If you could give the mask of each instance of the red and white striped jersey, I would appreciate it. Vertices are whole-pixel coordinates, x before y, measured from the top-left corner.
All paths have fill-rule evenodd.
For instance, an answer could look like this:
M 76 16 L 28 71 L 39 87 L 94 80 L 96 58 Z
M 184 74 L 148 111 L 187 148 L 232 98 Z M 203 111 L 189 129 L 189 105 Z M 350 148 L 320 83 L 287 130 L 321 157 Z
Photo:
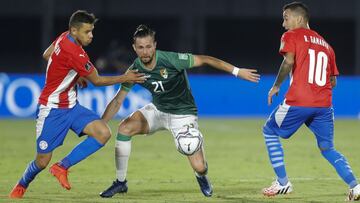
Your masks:
M 95 68 L 91 62 L 87 54 L 83 49 L 68 32 L 64 32 L 53 42 L 54 50 L 48 61 L 46 75 L 45 85 L 41 93 L 38 103 L 53 108 L 72 108 L 77 102 L 76 80 L 81 76 L 85 77 L 91 73 Z

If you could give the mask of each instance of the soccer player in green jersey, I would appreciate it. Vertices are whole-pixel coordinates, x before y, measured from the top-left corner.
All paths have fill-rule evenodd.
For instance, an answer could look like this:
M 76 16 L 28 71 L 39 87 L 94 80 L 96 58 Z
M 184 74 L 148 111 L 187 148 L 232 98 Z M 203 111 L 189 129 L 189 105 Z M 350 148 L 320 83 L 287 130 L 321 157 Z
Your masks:
M 216 58 L 208 56 L 169 52 L 156 50 L 155 32 L 144 25 L 139 25 L 133 36 L 133 48 L 138 56 L 128 70 L 136 70 L 140 73 L 144 73 L 147 79 L 142 86 L 151 92 L 153 99 L 151 103 L 136 111 L 121 122 L 119 126 L 115 149 L 116 170 L 117 178 L 110 187 L 101 193 L 100 196 L 106 198 L 111 197 L 117 193 L 124 193 L 128 190 L 126 178 L 129 157 L 131 149 L 131 137 L 135 135 L 144 134 L 151 134 L 159 130 L 166 129 L 170 131 L 175 139 L 177 135 L 184 127 L 189 126 L 198 129 L 197 116 L 197 110 L 187 77 L 186 69 L 207 65 L 233 74 L 237 77 L 253 82 L 258 82 L 260 77 L 255 69 L 248 69 L 238 68 L 226 62 Z M 188 156 L 190 164 L 194 171 L 201 190 L 204 195 L 208 197 L 212 196 L 212 187 L 207 176 L 208 166 L 204 156 L 203 147 L 192 155 Z M 123 84 L 117 94 L 107 106 L 102 118 L 107 122 L 118 112 L 127 94 L 132 86 L 132 84 Z

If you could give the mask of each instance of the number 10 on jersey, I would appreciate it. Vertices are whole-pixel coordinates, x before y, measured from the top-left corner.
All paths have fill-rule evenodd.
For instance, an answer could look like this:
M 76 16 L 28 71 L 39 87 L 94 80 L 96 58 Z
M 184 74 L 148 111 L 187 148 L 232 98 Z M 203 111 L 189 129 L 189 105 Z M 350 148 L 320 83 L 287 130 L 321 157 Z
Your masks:
M 310 57 L 309 66 L 309 70 L 308 81 L 310 84 L 314 84 L 314 74 L 315 76 L 315 83 L 319 86 L 324 86 L 326 83 L 326 73 L 328 62 L 328 57 L 325 53 L 321 51 L 316 54 L 315 50 L 309 48 L 308 53 Z

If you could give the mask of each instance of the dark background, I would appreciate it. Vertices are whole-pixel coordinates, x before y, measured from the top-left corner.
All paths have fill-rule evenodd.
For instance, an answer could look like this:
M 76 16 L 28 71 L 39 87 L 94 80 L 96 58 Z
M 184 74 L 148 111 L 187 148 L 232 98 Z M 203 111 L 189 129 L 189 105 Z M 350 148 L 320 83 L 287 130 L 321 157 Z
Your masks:
M 41 57 L 42 53 L 47 47 L 59 34 L 68 29 L 67 24 L 70 15 L 78 9 L 84 9 L 92 12 L 100 19 L 94 31 L 94 42 L 86 48 L 92 60 L 102 73 L 112 73 L 123 72 L 135 57 L 131 46 L 133 33 L 138 24 L 147 24 L 157 32 L 158 49 L 180 52 L 190 52 L 196 54 L 205 54 L 220 58 L 240 67 L 255 67 L 263 74 L 275 74 L 283 58 L 278 54 L 279 42 L 281 35 L 284 31 L 282 27 L 282 5 L 293 1 L 273 0 L 130 0 L 37 0 L 32 1 L 22 0 L 2 1 L 0 3 L 0 23 L 1 27 L 0 38 L 0 72 L 15 73 L 44 73 L 45 65 Z M 333 47 L 336 53 L 338 66 L 341 74 L 350 75 L 360 74 L 360 1 L 352 0 L 309 0 L 303 2 L 308 5 L 311 13 L 310 27 L 322 35 Z M 193 73 L 218 73 L 212 69 L 206 67 L 198 69 L 193 69 Z

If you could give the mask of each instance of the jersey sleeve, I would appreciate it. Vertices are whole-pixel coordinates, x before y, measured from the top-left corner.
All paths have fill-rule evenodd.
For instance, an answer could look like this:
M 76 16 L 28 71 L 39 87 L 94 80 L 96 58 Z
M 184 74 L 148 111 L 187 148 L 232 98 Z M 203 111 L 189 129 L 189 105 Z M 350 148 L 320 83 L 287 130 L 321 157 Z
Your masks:
M 186 69 L 192 68 L 194 64 L 194 57 L 192 54 L 188 53 L 180 53 L 170 52 L 166 52 L 165 55 L 168 60 L 176 69 L 180 71 Z
M 339 75 L 339 73 L 336 63 L 336 58 L 334 50 L 331 47 L 330 56 L 330 60 L 331 72 L 331 76 L 335 76 Z
M 120 88 L 123 90 L 127 91 L 128 93 L 134 85 L 133 83 L 122 83 Z M 135 66 L 135 61 L 127 70 L 127 71 L 131 70 L 135 70 L 136 69 Z
M 281 40 L 279 52 L 282 55 L 289 52 L 295 53 L 295 34 L 290 32 L 287 32 L 282 35 Z
M 76 71 L 79 75 L 84 77 L 90 74 L 95 68 L 93 64 L 91 62 L 89 58 L 86 53 L 82 53 L 76 52 L 73 54 L 72 55 L 71 60 L 70 62 L 72 66 Z

